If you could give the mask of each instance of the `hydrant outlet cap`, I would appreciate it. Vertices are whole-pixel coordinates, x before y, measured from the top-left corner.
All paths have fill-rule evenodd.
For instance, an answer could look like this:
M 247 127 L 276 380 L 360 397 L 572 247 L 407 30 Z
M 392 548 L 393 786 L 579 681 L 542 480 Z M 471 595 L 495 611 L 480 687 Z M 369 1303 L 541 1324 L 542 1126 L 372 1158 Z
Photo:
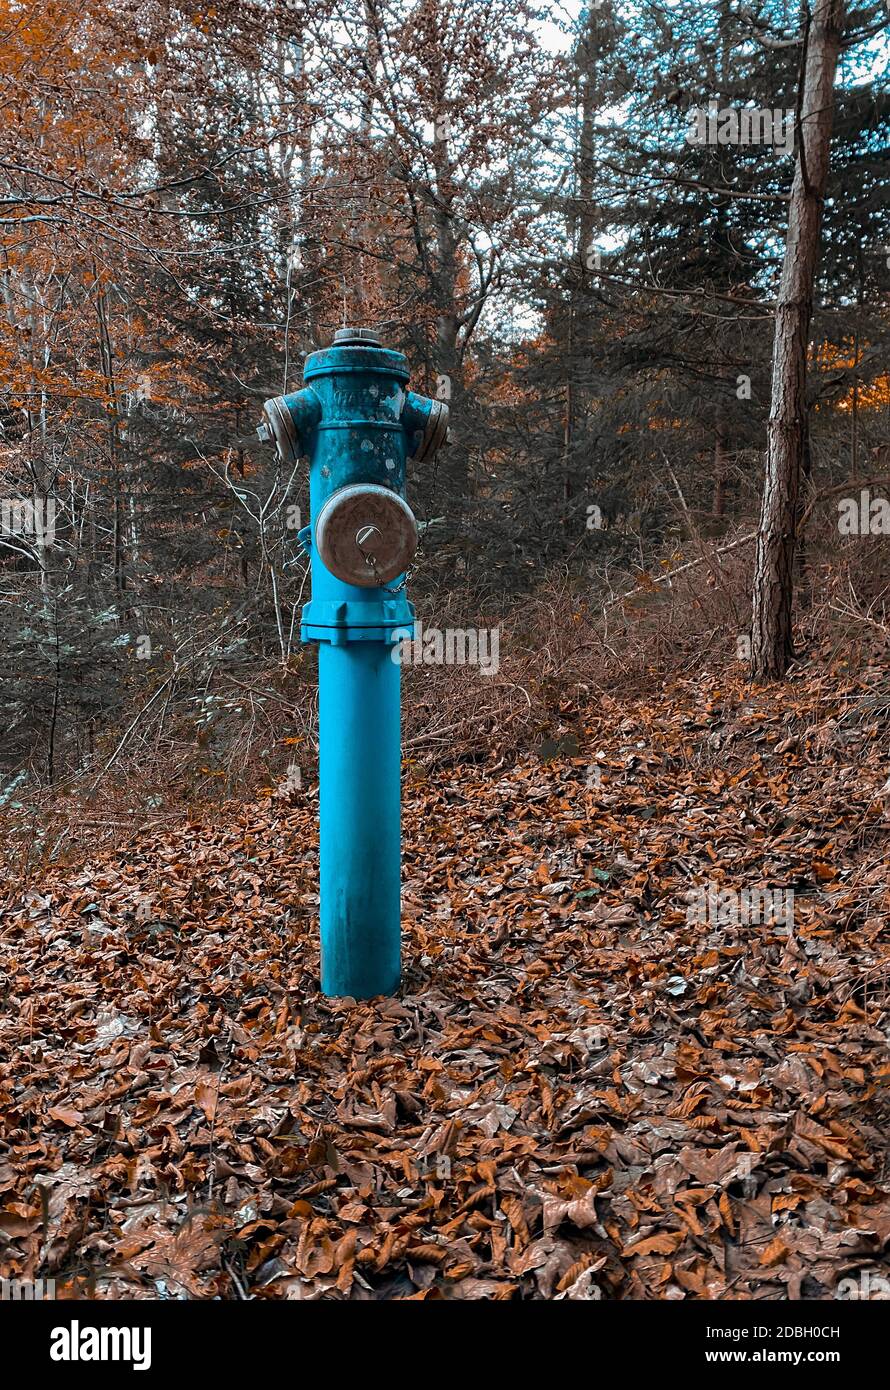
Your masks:
M 366 346 L 381 346 L 381 339 L 375 331 L 365 328 L 353 328 L 345 327 L 337 330 L 334 335 L 334 345 L 339 346 L 361 345 Z
M 385 487 L 374 484 L 354 484 L 345 486 L 332 494 L 322 506 L 315 523 L 315 544 L 322 562 L 329 571 L 344 582 L 363 588 L 380 587 L 389 583 L 408 568 L 417 548 L 418 540 L 417 525 L 411 509 L 400 495 Z
M 279 396 L 266 401 L 264 408 L 265 420 L 256 433 L 261 440 L 274 442 L 280 459 L 285 462 L 297 459 L 301 452 L 301 445 L 294 420 L 283 396 Z

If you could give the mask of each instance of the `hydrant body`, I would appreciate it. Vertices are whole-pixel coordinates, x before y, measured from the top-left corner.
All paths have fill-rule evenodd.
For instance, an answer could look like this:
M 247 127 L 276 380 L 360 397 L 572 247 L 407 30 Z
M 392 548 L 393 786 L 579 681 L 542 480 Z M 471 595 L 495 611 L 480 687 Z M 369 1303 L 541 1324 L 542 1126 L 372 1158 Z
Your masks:
M 311 598 L 302 611 L 301 639 L 319 646 L 319 764 L 321 988 L 326 995 L 366 998 L 395 991 L 400 979 L 400 668 L 393 646 L 413 632 L 414 612 L 404 593 L 404 575 L 417 543 L 416 524 L 405 499 L 406 459 L 430 457 L 445 436 L 447 408 L 407 391 L 408 365 L 404 354 L 384 349 L 368 330 L 340 330 L 332 347 L 311 355 L 304 366 L 304 390 L 266 402 L 266 437 L 272 436 L 285 460 L 308 455 L 310 467 L 310 524 L 299 534 L 311 558 Z

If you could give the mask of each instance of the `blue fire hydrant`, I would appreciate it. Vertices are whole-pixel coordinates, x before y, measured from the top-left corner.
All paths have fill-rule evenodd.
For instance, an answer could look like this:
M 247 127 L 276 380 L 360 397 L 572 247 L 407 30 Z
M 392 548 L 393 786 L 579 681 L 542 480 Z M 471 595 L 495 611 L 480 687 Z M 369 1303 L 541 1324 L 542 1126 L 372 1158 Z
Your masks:
M 273 440 L 283 461 L 309 456 L 310 524 L 299 535 L 311 558 L 311 600 L 303 607 L 301 639 L 319 644 L 319 737 L 321 989 L 325 995 L 364 998 L 395 992 L 400 980 L 400 886 L 401 862 L 400 767 L 400 667 L 392 647 L 414 631 L 414 608 L 405 596 L 405 575 L 417 547 L 417 524 L 405 497 L 407 459 L 431 459 L 447 435 L 448 406 L 407 391 L 408 363 L 404 354 L 383 348 L 376 334 L 367 329 L 340 329 L 331 347 L 308 356 L 304 367 L 304 390 L 266 401 L 259 437 Z

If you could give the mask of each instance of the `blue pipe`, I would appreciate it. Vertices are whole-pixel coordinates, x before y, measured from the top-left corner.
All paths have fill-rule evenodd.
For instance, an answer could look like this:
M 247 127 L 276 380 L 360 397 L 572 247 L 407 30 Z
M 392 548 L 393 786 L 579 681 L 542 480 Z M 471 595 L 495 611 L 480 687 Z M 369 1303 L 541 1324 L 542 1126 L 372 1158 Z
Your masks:
M 339 643 L 321 642 L 319 648 L 320 877 L 321 987 L 324 995 L 366 998 L 396 991 L 400 976 L 400 667 L 392 660 L 393 644 L 376 641 Z

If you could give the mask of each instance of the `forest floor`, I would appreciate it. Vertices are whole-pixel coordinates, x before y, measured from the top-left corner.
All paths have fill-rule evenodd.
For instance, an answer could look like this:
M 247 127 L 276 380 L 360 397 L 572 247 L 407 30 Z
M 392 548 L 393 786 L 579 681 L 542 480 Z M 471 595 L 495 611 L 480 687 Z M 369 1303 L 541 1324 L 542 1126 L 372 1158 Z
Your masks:
M 44 871 L 39 890 L 9 898 L 0 920 L 0 1276 L 55 1277 L 58 1295 L 159 1298 L 829 1298 L 886 1287 L 890 1217 L 887 978 L 890 681 L 875 669 L 859 679 L 806 670 L 782 687 L 754 690 L 738 677 L 678 682 L 634 703 L 564 711 L 573 735 L 548 758 L 409 771 L 405 788 L 404 979 L 399 997 L 363 1003 L 325 1000 L 317 991 L 315 797 L 247 805 L 208 822 L 133 831 L 126 843 Z

